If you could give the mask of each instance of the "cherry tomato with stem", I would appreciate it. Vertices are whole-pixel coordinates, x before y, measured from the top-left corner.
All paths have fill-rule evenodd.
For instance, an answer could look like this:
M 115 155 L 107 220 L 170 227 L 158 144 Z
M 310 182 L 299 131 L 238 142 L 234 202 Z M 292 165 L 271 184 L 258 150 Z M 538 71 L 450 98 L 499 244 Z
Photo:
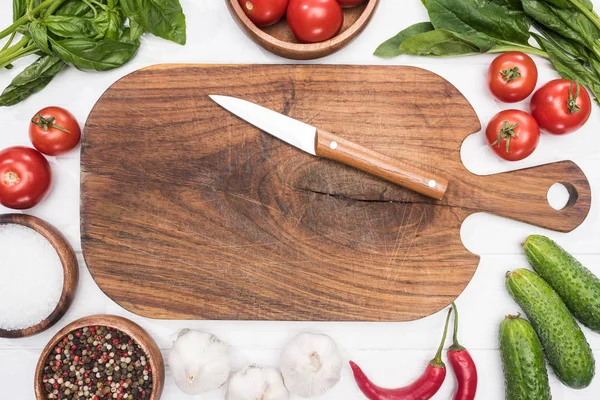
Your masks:
M 530 106 L 531 115 L 535 118 L 542 130 L 555 135 L 561 135 L 571 133 L 582 127 L 588 120 L 591 114 L 592 106 L 590 97 L 586 89 L 580 84 L 574 81 L 570 81 L 565 79 L 558 79 L 549 82 L 537 91 L 532 98 Z
M 14 209 L 28 209 L 36 205 L 44 199 L 50 191 L 52 180 L 52 174 L 50 166 L 45 157 L 39 152 L 32 148 L 19 146 L 15 146 L 0 151 L 0 204 L 6 207 Z
M 242 8 L 251 21 L 258 26 L 267 26 L 272 25 L 282 19 L 286 12 L 289 0 L 239 0 L 239 3 Z
M 313 43 L 325 41 L 330 39 L 338 34 L 342 27 L 344 18 L 342 9 L 337 0 L 290 0 L 287 12 L 287 22 L 292 32 L 298 41 L 304 43 Z
M 536 121 L 532 116 L 525 112 L 520 110 L 504 110 L 495 115 L 490 121 L 486 129 L 486 137 L 488 143 L 497 155 L 506 160 L 511 161 L 519 161 L 531 155 L 538 145 L 540 140 L 540 130 Z
M 77 146 L 81 137 L 81 132 L 80 127 L 75 117 L 68 111 L 59 107 L 48 107 L 39 111 L 31 120 L 29 127 L 29 134 L 31 142 L 36 149 L 44 154 L 51 156 L 56 156 L 61 155 L 70 151 Z
M 488 86 L 494 97 L 503 102 L 511 103 L 521 101 L 528 97 L 534 90 L 536 86 L 538 78 L 538 70 L 532 58 L 521 52 L 517 52 L 513 51 L 502 54 L 494 59 L 489 68 L 487 74 L 487 78 Z
M 352 7 L 357 6 L 365 2 L 367 0 L 337 0 L 339 4 L 340 4 L 342 8 L 348 8 Z

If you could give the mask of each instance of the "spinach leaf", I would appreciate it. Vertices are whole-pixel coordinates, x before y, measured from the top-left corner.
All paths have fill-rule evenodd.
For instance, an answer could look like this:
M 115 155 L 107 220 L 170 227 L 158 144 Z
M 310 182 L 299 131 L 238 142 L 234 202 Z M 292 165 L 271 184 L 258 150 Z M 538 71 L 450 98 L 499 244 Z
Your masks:
M 434 30 L 409 37 L 400 45 L 400 53 L 421 56 L 433 56 L 437 57 L 458 56 L 479 54 L 480 50 L 477 46 L 461 37 L 457 34 L 453 32 L 445 30 Z
M 600 96 L 600 83 L 595 79 L 595 75 L 587 69 L 578 61 L 565 54 L 557 45 L 546 39 L 534 33 L 532 34 L 540 46 L 548 53 L 550 60 L 559 73 L 559 75 L 565 79 L 576 81 L 588 87 L 594 93 L 597 102 L 599 102 Z
M 574 7 L 573 0 L 544 0 L 547 2 L 559 8 L 572 8 Z M 593 5 L 591 1 L 589 0 L 575 0 L 582 4 L 591 11 L 593 9 Z
M 507 7 L 487 1 L 477 0 L 427 0 L 427 6 L 432 24 L 437 29 L 443 29 L 457 33 L 466 38 L 478 47 L 483 53 L 489 50 L 499 41 L 522 44 L 527 44 L 530 36 L 529 31 L 530 24 L 524 12 L 516 10 L 512 10 Z
M 104 71 L 113 69 L 119 67 L 128 62 L 135 56 L 139 47 L 139 43 L 135 44 L 107 39 L 96 41 L 89 39 L 67 39 L 57 41 L 51 40 L 53 52 L 65 62 L 81 70 L 89 70 Z
M 589 59 L 588 62 L 592 71 L 593 71 L 597 80 L 600 81 L 600 61 L 596 57 L 592 55 Z
M 156 36 L 175 42 L 182 45 L 186 43 L 186 21 L 179 0 L 120 0 L 121 7 L 124 14 L 132 20 L 134 20 L 143 27 L 146 32 L 150 32 Z
M 420 22 L 422 23 L 417 23 L 403 30 L 393 37 L 384 42 L 375 50 L 374 55 L 384 58 L 393 58 L 403 53 L 400 50 L 400 45 L 408 38 L 412 36 L 426 32 L 433 31 L 434 29 L 433 25 L 429 22 Z
M 49 31 L 58 37 L 70 39 L 73 38 L 91 38 L 99 35 L 99 31 L 93 20 L 85 18 L 70 16 L 49 16 L 44 20 Z
M 588 60 L 589 56 L 589 52 L 586 47 L 576 42 L 571 40 L 564 37 L 552 30 L 547 28 L 540 24 L 534 24 L 535 28 L 540 32 L 548 39 L 555 43 L 557 45 L 564 51 L 570 55 L 584 62 Z
M 511 10 L 513 10 L 522 11 L 522 7 L 521 0 L 491 0 L 491 2 L 495 3 L 501 6 L 503 6 Z
M 130 36 L 131 40 L 136 40 L 140 38 L 144 33 L 144 28 L 134 20 L 130 20 Z
M 17 20 L 26 14 L 27 8 L 27 0 L 13 0 L 13 21 Z
M 564 37 L 585 46 L 590 49 L 593 49 L 597 40 L 600 39 L 600 31 L 586 16 L 576 9 L 558 8 L 551 5 L 542 0 L 522 0 L 523 6 L 526 14 L 539 23 L 552 30 Z
M 44 88 L 66 65 L 61 60 L 53 56 L 43 56 L 37 60 L 18 75 L 14 79 L 10 85 L 6 88 L 0 97 L 0 106 L 10 106 L 19 103 L 28 97 Z
M 48 44 L 48 38 L 47 29 L 45 24 L 38 20 L 35 20 L 29 24 L 28 27 L 29 36 L 36 46 L 43 52 L 49 55 L 53 54 L 52 53 Z

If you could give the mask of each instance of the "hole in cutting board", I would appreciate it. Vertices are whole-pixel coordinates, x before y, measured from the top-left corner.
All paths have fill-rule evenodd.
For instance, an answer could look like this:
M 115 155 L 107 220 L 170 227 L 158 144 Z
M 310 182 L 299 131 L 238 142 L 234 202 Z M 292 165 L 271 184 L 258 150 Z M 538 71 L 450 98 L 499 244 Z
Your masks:
M 568 183 L 562 183 L 558 182 L 551 186 L 548 191 L 547 196 L 548 201 L 551 207 L 556 210 L 559 211 L 571 206 L 576 202 L 577 198 L 577 192 L 574 186 Z

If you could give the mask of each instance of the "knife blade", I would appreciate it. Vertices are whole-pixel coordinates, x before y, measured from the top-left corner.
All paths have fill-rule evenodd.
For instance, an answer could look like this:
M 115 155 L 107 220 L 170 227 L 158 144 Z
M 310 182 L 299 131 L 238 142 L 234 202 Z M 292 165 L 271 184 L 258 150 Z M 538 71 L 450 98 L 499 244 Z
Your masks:
M 448 186 L 448 182 L 445 178 L 399 160 L 366 148 L 330 133 L 272 110 L 242 99 L 228 96 L 209 95 L 212 100 L 226 110 L 267 133 L 289 144 L 314 156 L 330 159 L 355 168 L 440 201 L 444 196 Z

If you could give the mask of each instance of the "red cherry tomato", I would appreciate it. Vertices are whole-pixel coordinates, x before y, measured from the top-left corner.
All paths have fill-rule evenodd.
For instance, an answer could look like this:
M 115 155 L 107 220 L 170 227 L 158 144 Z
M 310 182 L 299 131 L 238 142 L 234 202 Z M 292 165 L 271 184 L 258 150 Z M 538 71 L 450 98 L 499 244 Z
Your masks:
M 487 76 L 488 86 L 492 94 L 500 101 L 511 103 L 520 101 L 525 99 L 532 93 L 536 86 L 538 78 L 538 70 L 533 60 L 527 55 L 521 52 L 507 52 L 497 57 L 491 64 L 488 70 Z
M 591 114 L 591 110 L 592 106 L 589 94 L 585 88 L 576 82 L 563 79 L 558 79 L 549 82 L 537 91 L 532 98 L 531 103 L 531 113 L 538 123 L 541 129 L 549 133 L 557 135 L 561 135 L 570 133 L 582 127 L 588 120 Z
M 353 7 L 361 4 L 365 2 L 365 0 L 337 0 L 340 5 L 344 8 Z
M 81 136 L 81 130 L 74 116 L 68 111 L 59 107 L 48 107 L 39 111 L 31 120 L 29 128 L 29 134 L 31 142 L 36 149 L 45 154 L 51 156 L 57 156 L 65 153 L 76 147 L 80 140 Z
M 26 147 L 17 146 L 5 149 L 0 152 L 0 203 L 6 207 L 16 209 L 27 209 L 36 205 L 46 197 L 51 188 L 52 176 L 51 169 L 49 163 L 41 153 L 34 149 Z
M 538 125 L 534 118 L 525 112 L 518 110 L 505 110 L 495 115 L 488 124 L 486 131 L 487 142 L 498 155 L 502 158 L 509 161 L 516 161 L 524 159 L 533 153 L 539 144 L 540 136 L 540 130 Z
M 283 18 L 286 12 L 289 0 L 239 0 L 239 4 L 250 19 L 253 22 L 258 26 L 268 26 L 274 24 Z
M 289 26 L 297 40 L 303 43 L 313 43 L 325 41 L 337 35 L 341 30 L 343 23 L 343 12 L 339 3 L 335 0 L 290 0 L 287 12 L 287 19 Z

